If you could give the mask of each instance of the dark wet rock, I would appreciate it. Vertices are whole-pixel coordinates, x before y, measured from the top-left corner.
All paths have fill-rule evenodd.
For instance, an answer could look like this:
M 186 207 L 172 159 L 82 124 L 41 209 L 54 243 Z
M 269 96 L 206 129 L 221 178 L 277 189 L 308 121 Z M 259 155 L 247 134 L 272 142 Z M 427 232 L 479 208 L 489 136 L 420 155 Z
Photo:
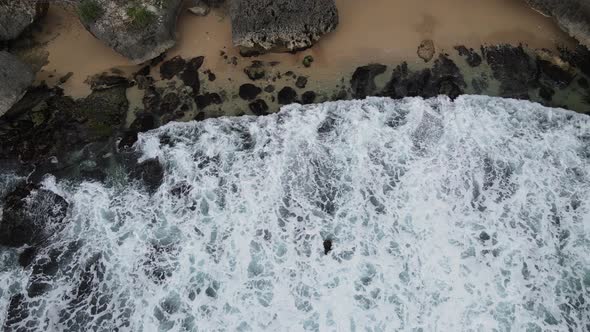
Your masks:
M 579 41 L 583 45 L 590 48 L 590 3 L 585 0 L 525 0 L 530 6 L 548 16 L 552 16 L 557 21 L 561 28 Z
M 359 67 L 354 72 L 350 82 L 351 84 L 353 98 L 358 99 L 363 99 L 371 95 L 375 95 L 377 88 L 375 82 L 375 77 L 385 72 L 387 68 L 385 65 L 377 64 L 370 64 L 370 65 Z
M 153 86 L 149 86 L 146 90 L 143 97 L 142 102 L 145 110 L 152 113 L 157 114 L 159 107 L 161 103 L 162 97 L 159 91 Z
M 19 265 L 24 268 L 28 267 L 34 260 L 38 249 L 35 247 L 29 247 L 25 249 L 24 249 L 19 256 Z
M 550 61 L 553 59 L 542 58 L 540 55 L 537 59 L 537 65 L 539 72 L 539 81 L 545 82 L 549 85 L 550 84 L 562 89 L 570 85 L 573 80 L 575 75 L 566 64 L 560 63 L 556 61 Z
M 0 117 L 6 113 L 11 107 L 21 99 L 29 87 L 33 82 L 34 78 L 34 74 L 30 67 L 22 62 L 14 56 L 6 52 L 0 51 Z
M 212 72 L 209 70 L 208 70 L 204 73 L 206 73 L 209 81 L 212 82 L 216 80 L 216 75 Z
M 121 86 L 126 88 L 134 85 L 125 77 L 115 75 L 101 74 L 96 76 L 95 76 L 90 79 L 90 83 L 91 89 L 97 91 L 101 90 L 105 90 Z
M 242 99 L 247 100 L 254 100 L 262 91 L 263 90 L 253 84 L 247 83 L 242 85 L 241 85 L 239 89 L 239 95 Z
M 204 61 L 204 56 L 200 56 L 191 59 L 188 61 L 185 68 L 180 75 L 181 79 L 186 86 L 191 87 L 194 95 L 198 95 L 200 91 L 200 84 L 199 75 L 198 71 L 202 65 Z
M 275 86 L 273 85 L 267 85 L 264 89 L 265 92 L 270 93 L 274 92 L 275 90 Z
M 158 114 L 160 114 L 160 115 L 173 113 L 180 105 L 181 104 L 181 100 L 177 93 L 173 92 L 168 92 L 163 96 L 161 105 L 160 106 Z
M 473 89 L 476 94 L 481 94 L 488 89 L 489 84 L 486 78 L 480 77 L 482 78 L 475 77 L 474 79 L 473 77 L 471 84 Z
M 348 99 L 348 94 L 346 90 L 342 89 L 341 89 L 332 95 L 331 100 L 335 101 L 346 100 Z
M 539 91 L 539 96 L 544 100 L 549 102 L 550 101 L 551 101 L 555 92 L 551 87 L 545 86 L 541 86 L 540 90 Z
M 0 0 L 0 41 L 4 41 L 13 40 L 17 38 L 37 20 L 45 15 L 49 6 L 49 2 L 36 1 Z
M 63 76 L 59 78 L 59 84 L 63 84 L 67 82 L 74 74 L 73 72 L 69 72 Z
M 20 185 L 5 197 L 2 218 L 0 225 L 0 245 L 19 247 L 23 245 L 32 245 L 40 242 L 50 236 L 61 227 L 67 213 L 68 205 L 67 201 L 60 196 L 48 190 L 42 189 L 33 185 Z
M 205 94 L 197 96 L 195 99 L 198 109 L 203 109 L 213 104 L 221 104 L 222 100 L 220 95 L 216 93 L 205 93 Z
M 256 80 L 261 79 L 265 77 L 265 71 L 263 63 L 259 61 L 253 61 L 251 65 L 244 68 L 244 73 L 252 80 Z
M 149 192 L 153 193 L 157 191 L 163 181 L 164 174 L 164 170 L 158 159 L 150 159 L 137 164 L 134 168 L 131 173 L 131 178 L 141 181 L 147 188 Z
M 493 46 L 484 48 L 484 55 L 493 72 L 494 78 L 500 81 L 500 96 L 521 99 L 529 99 L 528 89 L 536 86 L 537 74 L 536 62 L 525 51 L 522 46 L 515 47 L 508 45 L 502 45 L 500 46 Z
M 263 115 L 267 115 L 269 107 L 265 101 L 261 99 L 258 99 L 253 102 L 250 103 L 249 106 L 250 111 L 256 115 L 260 116 Z
M 478 67 L 482 62 L 482 58 L 475 50 L 471 48 L 469 49 L 464 46 L 456 46 L 455 48 L 460 56 L 465 57 L 465 59 L 469 66 L 474 67 Z
M 303 60 L 302 63 L 304 66 L 304 67 L 308 68 L 311 67 L 311 66 L 314 61 L 314 60 L 313 56 L 309 55 L 306 55 Z
M 187 196 L 192 190 L 193 188 L 194 187 L 185 181 L 182 181 L 174 186 L 170 191 L 170 194 L 178 198 L 181 198 Z
M 63 91 L 58 88 L 37 87 L 30 90 L 7 114 L 4 118 L 0 118 L 0 159 L 17 159 L 23 162 L 37 162 L 54 156 L 61 160 L 70 152 L 81 148 L 90 143 L 107 142 L 122 126 L 125 120 L 128 107 L 126 96 L 126 88 L 120 87 L 99 91 L 94 91 L 88 97 L 78 100 L 63 95 Z
M 302 96 L 302 103 L 305 104 L 313 104 L 316 98 L 316 93 L 313 91 L 306 91 Z
M 323 35 L 335 29 L 338 24 L 338 12 L 334 0 L 301 0 L 296 2 L 288 0 L 235 0 L 230 2 L 230 14 L 232 22 L 232 37 L 234 45 L 260 52 L 279 50 L 293 51 L 308 48 Z
M 138 138 L 138 134 L 156 128 L 156 121 L 154 117 L 151 113 L 142 112 L 137 114 L 135 119 L 132 123 L 127 131 L 126 130 L 119 144 L 119 148 L 128 148 L 132 146 L 136 142 Z
M 447 57 L 441 54 L 435 61 L 433 67 L 414 72 L 410 70 L 405 62 L 395 68 L 392 73 L 392 77 L 381 94 L 393 98 L 415 97 L 418 96 L 426 98 L 434 97 L 438 95 L 446 95 L 453 99 L 462 94 L 466 84 L 459 69 L 453 61 Z
M 48 254 L 42 255 L 35 260 L 31 270 L 31 274 L 27 288 L 27 293 L 30 298 L 39 296 L 51 289 L 49 279 L 57 273 L 59 268 L 58 264 L 61 252 L 57 250 L 50 250 Z
M 424 62 L 429 62 L 434 57 L 435 51 L 435 47 L 434 42 L 430 39 L 422 41 L 418 48 L 417 53 L 420 58 L 424 60 Z
M 176 56 L 171 59 L 161 64 L 160 69 L 160 74 L 163 79 L 170 80 L 184 70 L 186 65 L 186 61 L 180 56 Z
M 197 121 L 204 121 L 206 118 L 206 113 L 204 112 L 198 112 L 195 117 L 194 120 Z
M 567 62 L 572 66 L 579 70 L 588 77 L 590 77 L 590 50 L 584 46 L 578 45 L 574 50 L 570 50 L 562 48 L 560 50 L 560 57 Z
M 487 241 L 491 239 L 490 235 L 487 232 L 483 231 L 479 234 L 479 239 L 483 241 Z
M 331 239 L 327 239 L 323 241 L 323 244 L 324 254 L 327 255 L 332 251 L 333 247 L 333 243 Z
M 289 87 L 285 87 L 279 91 L 278 96 L 278 100 L 279 104 L 285 105 L 289 104 L 294 103 L 297 97 L 297 93 L 293 88 Z
M 583 77 L 582 77 L 578 79 L 578 85 L 582 88 L 584 89 L 588 89 L 590 86 L 590 85 L 587 79 Z
M 306 87 L 308 80 L 308 78 L 304 76 L 299 76 L 297 79 L 295 84 L 297 88 L 304 89 Z
M 182 8 L 183 0 L 156 0 L 124 1 L 114 2 L 110 0 L 81 0 L 78 6 L 78 12 L 82 23 L 90 33 L 135 63 L 141 63 L 157 57 L 176 44 L 176 22 Z

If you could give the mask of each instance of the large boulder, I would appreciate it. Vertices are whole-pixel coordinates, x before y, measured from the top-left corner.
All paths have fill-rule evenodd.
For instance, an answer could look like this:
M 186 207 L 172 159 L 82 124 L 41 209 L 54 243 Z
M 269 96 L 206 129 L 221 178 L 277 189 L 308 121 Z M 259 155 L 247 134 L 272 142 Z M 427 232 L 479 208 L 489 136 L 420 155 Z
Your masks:
M 590 48 L 590 2 L 587 0 L 524 0 L 532 7 L 545 15 L 554 17 L 562 29 L 569 33 L 572 37 L 576 38 L 580 43 Z
M 274 51 L 294 51 L 308 48 L 323 35 L 335 29 L 338 24 L 338 12 L 334 0 L 231 0 L 230 5 L 230 12 L 232 23 L 233 44 L 245 49 L 259 52 Z
M 31 184 L 19 186 L 5 197 L 2 209 L 0 224 L 0 245 L 19 247 L 23 245 L 34 245 L 48 237 L 63 226 L 63 221 L 67 214 L 67 210 L 69 205 L 65 199 L 49 190 L 39 188 Z
M 176 44 L 176 23 L 183 4 L 183 0 L 140 0 L 136 1 L 118 0 L 81 0 L 78 6 L 78 12 L 82 23 L 94 36 L 104 42 L 115 50 L 135 63 L 141 63 L 157 57 Z
M 0 0 L 0 40 L 4 41 L 16 39 L 24 31 L 34 22 L 41 17 L 44 16 L 48 8 L 48 2 L 38 1 Z
M 16 102 L 18 102 L 25 93 L 27 89 L 32 83 L 34 79 L 34 74 L 31 68 L 27 65 L 23 63 L 17 58 L 9 53 L 0 51 L 0 117 L 6 113 Z

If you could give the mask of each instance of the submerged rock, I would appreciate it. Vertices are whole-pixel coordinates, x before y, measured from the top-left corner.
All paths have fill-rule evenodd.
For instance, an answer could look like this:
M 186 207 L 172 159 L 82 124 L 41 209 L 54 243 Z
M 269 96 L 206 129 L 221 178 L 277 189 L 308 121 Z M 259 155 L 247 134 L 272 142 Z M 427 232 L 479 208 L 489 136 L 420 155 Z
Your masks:
M 156 192 L 162 183 L 164 175 L 164 170 L 158 159 L 150 159 L 137 164 L 131 173 L 131 178 L 141 181 L 147 188 L 150 193 Z
M 586 0 L 525 0 L 531 7 L 547 16 L 552 16 L 558 23 L 563 30 L 569 33 L 572 37 L 576 38 L 579 42 L 587 47 L 590 47 L 590 3 Z
M 261 99 L 257 99 L 249 104 L 249 108 L 251 112 L 258 116 L 263 115 L 267 115 L 269 107 L 265 101 Z
M 5 199 L 1 222 L 0 223 L 0 245 L 19 247 L 23 245 L 32 245 L 47 238 L 59 227 L 66 216 L 69 204 L 64 198 L 48 190 L 42 189 L 33 185 L 21 185 L 12 192 L 8 194 Z
M 25 93 L 27 89 L 32 83 L 34 79 L 34 74 L 29 66 L 23 63 L 14 56 L 6 52 L 0 51 L 0 117 L 6 113 L 14 104 L 20 100 Z
M 93 0 L 82 0 L 78 5 L 78 12 L 82 23 L 95 37 L 101 40 L 121 54 L 125 56 L 135 63 L 141 63 L 157 57 L 176 44 L 175 32 L 177 19 L 182 7 L 183 0 L 151 0 L 129 1 Z
M 335 29 L 338 24 L 338 12 L 334 0 L 302 0 L 298 1 L 282 0 L 235 0 L 230 2 L 230 12 L 232 23 L 232 32 L 234 45 L 260 52 L 275 51 L 295 51 L 307 48 L 317 41 L 323 35 Z
M 469 49 L 464 46 L 456 46 L 455 48 L 460 56 L 465 57 L 466 60 L 469 66 L 474 67 L 478 67 L 482 62 L 482 58 L 477 52 L 472 49 Z
M 37 1 L 0 0 L 0 41 L 13 40 L 20 36 L 22 32 L 26 30 L 29 26 L 37 20 L 45 15 L 49 6 L 49 2 Z
M 376 85 L 374 81 L 375 77 L 385 72 L 387 68 L 387 66 L 379 64 L 370 64 L 370 65 L 359 67 L 354 72 L 350 82 L 352 90 L 353 98 L 359 99 L 363 99 L 367 97 L 376 93 Z

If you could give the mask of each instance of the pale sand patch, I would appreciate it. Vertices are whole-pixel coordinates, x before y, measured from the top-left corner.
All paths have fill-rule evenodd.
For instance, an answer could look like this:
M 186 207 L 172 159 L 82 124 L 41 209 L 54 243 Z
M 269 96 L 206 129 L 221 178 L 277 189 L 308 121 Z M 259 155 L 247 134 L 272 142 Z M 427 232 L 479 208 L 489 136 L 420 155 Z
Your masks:
M 178 30 L 179 42 L 168 54 L 168 58 L 178 55 L 188 58 L 201 55 L 205 56 L 204 68 L 212 70 L 217 76 L 215 84 L 221 86 L 230 80 L 234 82 L 248 80 L 241 71 L 251 60 L 280 61 L 276 69 L 280 71 L 297 70 L 301 73 L 322 81 L 340 79 L 342 71 L 349 71 L 354 67 L 372 62 L 380 62 L 390 64 L 405 61 L 417 63 L 422 62 L 415 52 L 423 39 L 434 39 L 437 52 L 454 52 L 453 46 L 460 45 L 477 48 L 483 44 L 524 43 L 533 48 L 555 49 L 557 44 L 573 46 L 576 42 L 561 31 L 553 21 L 532 10 L 521 0 L 336 0 L 340 15 L 340 23 L 337 30 L 327 35 L 309 50 L 295 54 L 269 54 L 254 58 L 241 58 L 237 49 L 231 45 L 231 26 L 229 15 L 222 10 L 213 10 L 207 17 L 199 17 L 186 12 L 180 17 Z M 74 75 L 64 86 L 67 94 L 78 98 L 91 92 L 84 82 L 89 76 L 116 67 L 131 71 L 138 68 L 96 39 L 82 27 L 71 11 L 52 6 L 44 25 L 46 29 L 39 37 L 48 42 L 49 62 L 39 75 L 38 80 L 47 79 L 49 74 L 53 74 L 55 79 L 74 71 Z M 301 62 L 305 55 L 313 55 L 315 61 L 311 68 L 303 68 Z M 236 56 L 239 62 L 238 67 L 220 56 L 220 51 L 226 52 L 229 58 Z

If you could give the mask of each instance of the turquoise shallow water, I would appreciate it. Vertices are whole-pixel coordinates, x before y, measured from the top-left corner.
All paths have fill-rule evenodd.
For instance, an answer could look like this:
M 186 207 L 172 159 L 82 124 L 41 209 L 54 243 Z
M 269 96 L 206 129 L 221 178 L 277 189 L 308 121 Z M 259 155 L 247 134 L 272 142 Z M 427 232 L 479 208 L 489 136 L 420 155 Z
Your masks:
M 218 331 L 300 330 L 357 331 L 583 331 L 590 323 L 590 117 L 529 102 L 465 95 L 453 102 L 446 98 L 389 100 L 380 98 L 305 106 L 289 105 L 279 113 L 263 117 L 236 117 L 169 125 L 142 135 L 135 147 L 145 159 L 158 158 L 164 169 L 164 183 L 151 195 L 141 185 L 122 179 L 104 183 L 45 180 L 44 185 L 70 202 L 66 227 L 54 234 L 29 269 L 17 266 L 17 250 L 0 248 L 0 321 L 7 329 L 39 331 Z M 28 288 L 39 279 L 49 285 L 44 293 L 30 298 Z M 8 188 L 11 176 L 3 176 L 0 182 Z M 333 245 L 326 255 L 326 240 Z

